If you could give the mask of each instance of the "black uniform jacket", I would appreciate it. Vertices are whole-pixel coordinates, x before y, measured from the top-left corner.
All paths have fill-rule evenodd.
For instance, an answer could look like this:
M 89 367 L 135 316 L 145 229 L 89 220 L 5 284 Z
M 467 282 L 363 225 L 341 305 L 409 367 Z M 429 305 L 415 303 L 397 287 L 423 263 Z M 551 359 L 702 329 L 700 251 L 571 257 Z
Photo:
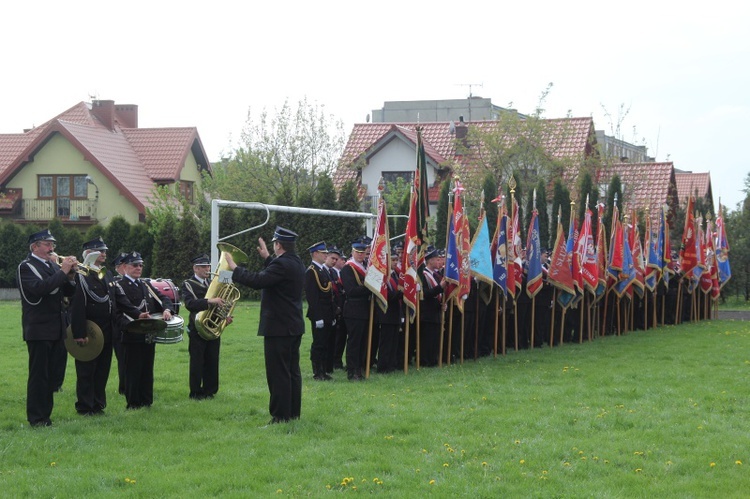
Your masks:
M 439 283 L 440 281 L 440 276 L 436 275 L 426 268 L 421 274 L 422 292 L 422 299 L 420 303 L 420 319 L 422 322 L 435 323 L 439 323 L 441 315 L 441 295 L 443 290 Z M 429 271 L 432 280 L 426 275 Z
M 146 341 L 146 335 L 137 333 L 129 333 L 125 332 L 128 323 L 137 318 L 139 312 L 159 313 L 165 310 L 173 311 L 173 305 L 170 298 L 162 294 L 155 288 L 140 279 L 136 282 L 126 276 L 117 282 L 117 286 L 121 289 L 128 301 L 132 306 L 130 309 L 118 310 L 118 324 L 122 331 L 122 341 L 127 342 L 142 343 Z
M 105 344 L 113 341 L 113 335 L 118 333 L 117 324 L 117 314 L 118 310 L 129 315 L 134 318 L 138 317 L 140 311 L 132 305 L 124 294 L 117 286 L 111 272 L 107 270 L 102 279 L 92 273 L 87 276 L 77 275 L 76 279 L 78 283 L 70 310 L 70 320 L 73 338 L 84 338 L 86 334 L 86 321 L 90 320 L 97 324 L 102 331 Z
M 369 289 L 365 287 L 364 283 L 365 275 L 364 270 L 355 267 L 353 263 L 349 262 L 341 269 L 340 276 L 344 287 L 346 298 L 343 314 L 344 318 L 349 318 L 365 320 L 369 320 L 369 312 L 370 302 L 372 294 Z
M 308 305 L 307 318 L 314 322 L 322 319 L 326 325 L 331 325 L 334 318 L 334 306 L 332 285 L 329 272 L 323 264 L 322 268 L 313 262 L 307 269 L 305 273 L 305 294 Z
M 396 273 L 391 273 L 388 279 L 388 299 L 387 297 L 388 306 L 387 311 L 383 312 L 379 306 L 375 306 L 375 312 L 378 323 L 383 324 L 400 325 L 403 314 L 402 314 L 403 292 L 398 290 L 398 281 Z
M 22 301 L 22 319 L 23 337 L 24 341 L 35 340 L 53 340 L 64 339 L 67 326 L 66 312 L 63 307 L 63 296 L 72 296 L 75 291 L 75 285 L 70 283 L 67 276 L 56 263 L 50 262 L 50 267 L 30 254 L 19 265 L 17 271 L 17 279 Z
M 205 285 L 198 281 L 194 275 L 183 282 L 181 293 L 183 300 L 185 306 L 190 313 L 189 317 L 188 330 L 190 334 L 197 333 L 195 326 L 195 318 L 198 312 L 207 310 L 209 307 L 208 299 L 205 298 L 210 282 Z
M 287 252 L 276 258 L 269 256 L 265 261 L 265 268 L 259 272 L 253 272 L 239 266 L 234 269 L 232 277 L 233 281 L 261 291 L 261 314 L 258 332 L 258 336 L 298 336 L 304 334 L 305 330 L 303 315 L 302 295 L 304 283 L 305 267 L 298 255 Z

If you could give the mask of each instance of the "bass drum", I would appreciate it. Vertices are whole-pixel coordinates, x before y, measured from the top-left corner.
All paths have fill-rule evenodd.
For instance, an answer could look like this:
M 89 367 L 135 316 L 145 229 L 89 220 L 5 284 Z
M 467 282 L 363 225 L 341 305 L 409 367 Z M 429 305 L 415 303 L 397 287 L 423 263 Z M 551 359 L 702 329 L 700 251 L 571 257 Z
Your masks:
M 148 283 L 161 293 L 163 295 L 171 299 L 174 307 L 174 315 L 179 314 L 180 304 L 181 306 L 180 299 L 179 288 L 173 283 L 171 279 L 155 278 L 142 278 L 142 280 Z
M 174 314 L 169 321 L 165 321 L 167 325 L 165 329 L 156 333 L 154 337 L 154 343 L 167 344 L 172 344 L 181 342 L 183 340 L 184 326 L 184 319 L 180 316 Z M 151 314 L 151 318 L 154 319 L 164 320 L 162 314 Z

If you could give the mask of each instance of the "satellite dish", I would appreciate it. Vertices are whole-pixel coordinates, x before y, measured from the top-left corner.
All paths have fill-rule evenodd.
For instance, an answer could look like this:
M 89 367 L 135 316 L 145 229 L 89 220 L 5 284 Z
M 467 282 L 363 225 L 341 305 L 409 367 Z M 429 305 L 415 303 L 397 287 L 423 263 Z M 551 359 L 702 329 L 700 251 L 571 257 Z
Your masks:
M 449 123 L 449 133 L 454 136 L 456 129 L 455 123 L 451 120 Z

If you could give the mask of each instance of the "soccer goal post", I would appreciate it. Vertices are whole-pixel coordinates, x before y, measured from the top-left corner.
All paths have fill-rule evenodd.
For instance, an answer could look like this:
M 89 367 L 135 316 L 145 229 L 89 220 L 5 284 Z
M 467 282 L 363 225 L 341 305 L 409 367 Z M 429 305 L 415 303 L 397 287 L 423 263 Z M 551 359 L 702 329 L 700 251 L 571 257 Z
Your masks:
M 212 268 L 217 268 L 220 255 L 217 247 L 218 243 L 262 227 L 266 225 L 270 219 L 270 212 L 282 212 L 300 214 L 330 216 L 353 218 L 365 218 L 367 234 L 372 234 L 372 224 L 377 215 L 367 212 L 356 212 L 274 205 L 257 202 L 245 202 L 217 199 L 213 199 L 211 203 L 211 256 Z M 219 235 L 220 210 L 222 207 L 239 209 L 262 210 L 266 212 L 266 219 L 263 223 L 223 237 Z

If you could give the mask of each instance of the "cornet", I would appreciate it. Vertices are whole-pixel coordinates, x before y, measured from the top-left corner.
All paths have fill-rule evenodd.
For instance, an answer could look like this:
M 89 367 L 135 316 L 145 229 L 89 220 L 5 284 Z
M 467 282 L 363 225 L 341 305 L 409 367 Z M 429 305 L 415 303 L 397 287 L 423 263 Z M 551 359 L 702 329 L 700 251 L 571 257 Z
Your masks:
M 98 278 L 102 279 L 106 272 L 106 269 L 102 267 L 103 268 L 96 269 L 78 262 L 76 265 L 75 272 L 83 276 L 88 276 L 91 272 L 95 272 Z M 56 255 L 56 263 L 61 266 L 63 262 L 66 257 Z

